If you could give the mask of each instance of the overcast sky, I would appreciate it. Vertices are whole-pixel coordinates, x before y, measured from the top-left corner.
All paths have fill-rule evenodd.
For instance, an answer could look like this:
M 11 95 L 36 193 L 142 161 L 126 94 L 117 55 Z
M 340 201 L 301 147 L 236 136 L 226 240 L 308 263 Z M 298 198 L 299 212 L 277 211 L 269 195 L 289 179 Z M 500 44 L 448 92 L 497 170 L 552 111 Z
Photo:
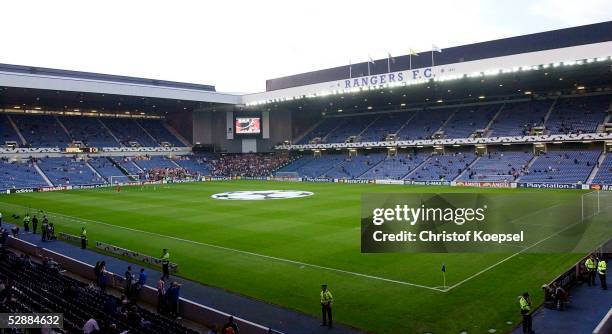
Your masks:
M 374 58 L 406 54 L 410 47 L 417 51 L 430 50 L 433 43 L 442 48 L 524 34 L 612 20 L 611 0 L 516 0 L 462 1 L 354 0 L 290 0 L 268 1 L 244 0 L 192 1 L 170 0 L 163 1 L 109 0 L 0 1 L 0 63 L 37 66 L 209 84 L 224 92 L 253 92 L 265 90 L 266 79 L 348 64 L 367 60 L 369 54 Z

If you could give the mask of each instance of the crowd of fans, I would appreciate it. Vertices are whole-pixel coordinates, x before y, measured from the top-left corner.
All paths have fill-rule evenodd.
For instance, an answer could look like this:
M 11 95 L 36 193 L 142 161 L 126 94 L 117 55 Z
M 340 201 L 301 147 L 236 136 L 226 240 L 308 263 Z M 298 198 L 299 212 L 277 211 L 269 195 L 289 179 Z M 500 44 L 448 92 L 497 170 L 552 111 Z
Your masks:
M 193 177 L 197 175 L 185 169 L 180 167 L 174 168 L 152 168 L 143 172 L 143 176 L 145 180 L 151 181 L 174 180 L 180 180 L 187 179 Z
M 285 154 L 228 154 L 224 155 L 221 155 L 218 159 L 211 161 L 212 171 L 212 175 L 217 176 L 228 176 L 232 177 L 236 176 L 247 177 L 262 177 L 267 176 L 280 167 L 286 164 L 290 161 L 289 156 Z

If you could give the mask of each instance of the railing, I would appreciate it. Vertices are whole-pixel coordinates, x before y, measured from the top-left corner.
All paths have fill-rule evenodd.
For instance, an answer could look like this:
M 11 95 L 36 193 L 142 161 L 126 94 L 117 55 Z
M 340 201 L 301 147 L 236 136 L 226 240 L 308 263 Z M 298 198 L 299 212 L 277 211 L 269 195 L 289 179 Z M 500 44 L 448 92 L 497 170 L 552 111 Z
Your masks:
M 274 149 L 281 150 L 296 150 L 348 148 L 377 148 L 400 147 L 421 147 L 457 145 L 464 146 L 470 146 L 478 144 L 488 144 L 492 145 L 499 144 L 524 144 L 566 142 L 601 141 L 612 140 L 612 133 L 588 133 L 584 134 L 563 134 L 545 135 L 523 136 L 495 137 L 467 138 L 435 139 L 406 140 L 392 141 L 361 142 L 353 143 L 336 143 L 314 144 L 292 145 L 277 145 Z
M 59 263 L 62 268 L 83 278 L 94 281 L 96 279 L 93 266 L 65 255 L 43 248 L 31 243 L 9 236 L 6 246 L 39 258 L 48 257 Z M 179 305 L 180 312 L 182 317 L 189 320 L 204 326 L 209 326 L 215 323 L 224 323 L 230 315 L 224 312 L 195 302 L 184 298 L 180 298 Z M 233 316 L 235 320 L 241 328 L 241 333 L 248 334 L 268 334 L 268 328 L 245 319 Z M 144 285 L 139 294 L 139 300 L 150 305 L 157 305 L 158 299 L 156 288 Z M 124 287 L 124 280 L 122 276 L 110 272 L 109 278 L 108 287 L 123 291 Z M 271 333 L 283 334 L 282 332 L 274 331 Z

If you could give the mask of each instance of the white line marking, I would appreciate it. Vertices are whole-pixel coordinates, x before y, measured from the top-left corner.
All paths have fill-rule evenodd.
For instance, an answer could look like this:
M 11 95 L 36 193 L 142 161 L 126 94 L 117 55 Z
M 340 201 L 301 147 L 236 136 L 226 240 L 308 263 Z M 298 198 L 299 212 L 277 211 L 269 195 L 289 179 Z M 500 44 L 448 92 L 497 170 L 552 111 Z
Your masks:
M 445 289 L 439 289 L 439 287 L 433 287 L 370 275 L 307 263 L 251 252 L 200 242 L 161 234 L 153 232 L 145 231 L 117 225 L 61 214 L 43 210 L 45 213 L 63 217 L 78 223 L 90 222 L 96 224 L 132 231 L 185 242 L 238 253 L 265 258 L 281 262 L 342 273 L 366 278 L 388 282 L 402 285 L 411 286 L 441 292 L 447 292 L 494 268 L 520 254 L 582 222 L 580 221 L 576 222 L 549 236 L 507 257 Z M 536 211 L 538 212 L 556 207 L 561 204 L 559 204 Z M 25 207 L 25 206 L 10 203 L 10 205 Z M 512 220 L 511 222 L 525 217 L 525 216 Z
M 447 288 L 445 291 L 446 292 L 451 290 L 476 277 L 489 270 L 526 251 L 551 238 L 583 222 L 582 221 L 578 221 L 573 223 L 543 239 L 537 242 L 502 260 L 492 265 L 469 277 Z
M 204 246 L 208 247 L 247 255 L 254 256 L 291 264 L 319 269 L 341 273 L 376 280 L 403 285 L 421 288 L 440 292 L 444 292 L 444 290 L 419 284 L 402 281 L 376 276 L 360 273 L 329 267 L 292 260 L 251 252 L 217 245 L 200 242 L 162 234 L 111 224 L 93 220 L 75 217 L 43 210 L 47 215 L 60 217 L 82 224 L 87 222 L 131 231 L 175 240 Z M 16 206 L 24 207 L 25 206 L 17 205 Z

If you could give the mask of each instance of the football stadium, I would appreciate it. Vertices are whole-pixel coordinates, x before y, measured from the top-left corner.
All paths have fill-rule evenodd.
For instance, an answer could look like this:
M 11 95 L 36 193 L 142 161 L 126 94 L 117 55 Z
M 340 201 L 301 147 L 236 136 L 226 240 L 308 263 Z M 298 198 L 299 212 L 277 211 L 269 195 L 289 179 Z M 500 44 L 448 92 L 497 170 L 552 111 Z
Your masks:
M 266 80 L 264 92 L 240 94 L 220 92 L 210 85 L 14 64 L 0 64 L 0 213 L 1 235 L 0 284 L 0 333 L 301 333 L 612 333 L 612 294 L 605 288 L 612 243 L 612 21 L 608 21 L 461 45 L 438 47 L 326 68 Z

